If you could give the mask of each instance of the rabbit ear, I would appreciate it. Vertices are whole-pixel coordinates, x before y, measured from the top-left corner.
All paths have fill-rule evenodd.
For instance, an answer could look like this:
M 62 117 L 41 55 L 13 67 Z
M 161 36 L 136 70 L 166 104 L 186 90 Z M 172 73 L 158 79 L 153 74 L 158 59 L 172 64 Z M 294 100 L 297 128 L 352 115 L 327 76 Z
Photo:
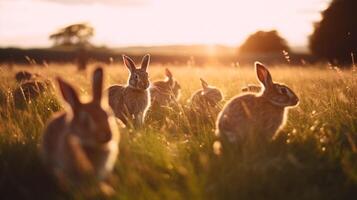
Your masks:
M 259 80 L 264 86 L 266 89 L 271 88 L 272 88 L 273 85 L 272 78 L 269 71 L 268 70 L 265 66 L 258 62 L 256 62 L 255 65 L 257 76 Z
M 165 74 L 167 78 L 167 80 L 171 87 L 174 87 L 175 86 L 175 82 L 174 82 L 172 73 L 171 72 L 167 67 L 165 70 Z
M 167 67 L 165 70 L 165 75 L 170 79 L 172 79 L 173 76 L 171 72 Z
M 93 91 L 93 102 L 100 104 L 101 99 L 102 95 L 103 81 L 103 69 L 100 67 L 99 67 L 94 71 L 93 76 L 93 83 L 92 87 Z
M 204 89 L 208 88 L 208 84 L 204 79 L 200 78 L 201 84 L 203 88 Z
M 147 71 L 148 66 L 150 62 L 150 54 L 147 54 L 143 57 L 141 65 L 141 69 L 144 69 L 142 70 Z
M 128 68 L 130 72 L 132 72 L 136 69 L 134 61 L 129 57 L 125 55 L 123 55 L 123 60 L 126 67 Z
M 60 89 L 63 97 L 66 102 L 71 106 L 72 110 L 77 110 L 81 104 L 79 100 L 78 96 L 76 92 L 73 88 L 73 87 L 68 84 L 68 83 L 64 81 L 60 78 L 58 76 L 57 80 L 59 84 Z

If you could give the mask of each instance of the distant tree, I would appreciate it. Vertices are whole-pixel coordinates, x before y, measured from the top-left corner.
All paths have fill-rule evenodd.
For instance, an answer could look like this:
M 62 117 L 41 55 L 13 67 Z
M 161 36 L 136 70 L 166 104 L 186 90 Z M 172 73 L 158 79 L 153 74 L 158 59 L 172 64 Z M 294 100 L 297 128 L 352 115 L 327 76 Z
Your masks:
M 90 44 L 89 40 L 94 34 L 94 28 L 89 25 L 85 23 L 81 23 L 77 24 L 73 24 L 60 29 L 56 32 L 50 35 L 49 39 L 54 41 L 54 46 L 81 46 L 88 45 Z
M 54 46 L 73 46 L 77 52 L 77 66 L 78 70 L 86 70 L 89 57 L 88 54 L 88 48 L 92 47 L 92 46 L 89 41 L 90 39 L 94 34 L 94 28 L 89 25 L 85 23 L 81 23 L 77 24 L 73 24 L 65 27 L 52 34 L 51 34 L 49 38 L 54 41 Z
M 315 29 L 313 33 L 309 39 L 309 46 L 312 53 L 316 56 L 320 58 L 326 59 L 331 62 L 336 62 L 340 64 L 346 64 L 352 62 L 351 53 L 357 54 L 357 0 L 333 0 L 327 9 L 322 12 L 322 20 L 315 24 Z
M 243 45 L 241 45 L 239 49 L 239 53 L 280 53 L 283 51 L 288 51 L 290 50 L 287 44 L 286 40 L 281 37 L 276 30 L 271 30 L 273 31 L 259 31 L 249 36 L 246 40 Z

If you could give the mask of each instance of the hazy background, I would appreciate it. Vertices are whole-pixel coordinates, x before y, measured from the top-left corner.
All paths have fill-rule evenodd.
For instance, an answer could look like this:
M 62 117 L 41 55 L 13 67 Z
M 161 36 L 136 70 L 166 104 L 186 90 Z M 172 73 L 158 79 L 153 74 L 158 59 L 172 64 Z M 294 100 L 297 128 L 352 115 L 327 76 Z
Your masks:
M 313 32 L 313 22 L 321 20 L 320 11 L 324 10 L 331 0 L 252 0 L 248 1 L 244 0 L 104 0 L 100 1 L 88 0 L 0 0 L 0 47 L 49 47 L 52 42 L 48 40 L 48 35 L 60 28 L 69 24 L 84 22 L 90 23 L 95 29 L 95 34 L 92 40 L 93 44 L 111 47 L 160 45 L 177 44 L 219 44 L 231 46 L 239 45 L 252 33 L 258 30 L 267 30 L 276 29 L 294 51 L 307 51 L 307 36 Z

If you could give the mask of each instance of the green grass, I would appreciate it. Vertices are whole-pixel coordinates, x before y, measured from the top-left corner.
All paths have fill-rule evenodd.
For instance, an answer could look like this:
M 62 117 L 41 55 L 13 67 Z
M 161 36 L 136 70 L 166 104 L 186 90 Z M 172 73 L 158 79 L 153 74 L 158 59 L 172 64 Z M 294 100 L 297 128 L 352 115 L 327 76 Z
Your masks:
M 213 144 L 216 140 L 214 133 L 214 121 L 193 117 L 185 106 L 191 94 L 200 87 L 199 77 L 205 78 L 209 84 L 216 86 L 222 90 L 226 101 L 240 92 L 240 88 L 249 83 L 256 83 L 255 75 L 252 67 L 244 68 L 220 68 L 208 67 L 202 68 L 172 67 L 173 74 L 182 86 L 182 96 L 178 109 L 165 111 L 165 121 L 154 121 L 158 114 L 153 114 L 148 120 L 149 124 L 142 131 L 136 132 L 121 130 L 120 155 L 111 180 L 116 192 L 114 199 L 284 199 L 354 199 L 357 195 L 357 151 L 356 147 L 357 137 L 357 73 L 350 71 L 342 71 L 325 67 L 294 67 L 280 66 L 271 70 L 274 81 L 287 83 L 297 93 L 301 101 L 298 107 L 290 110 L 287 125 L 271 143 L 260 143 L 258 137 L 253 143 L 240 146 L 223 143 L 223 148 L 220 154 L 214 153 Z M 30 103 L 23 109 L 17 109 L 13 101 L 11 90 L 17 86 L 13 74 L 22 67 L 18 66 L 12 71 L 2 68 L 0 83 L 0 187 L 1 199 L 85 199 L 81 194 L 64 192 L 57 185 L 52 176 L 45 171 L 38 153 L 42 131 L 47 121 L 53 113 L 65 108 L 57 92 L 56 84 L 37 100 Z M 51 79 L 58 75 L 65 77 L 68 81 L 76 84 L 76 89 L 86 98 L 90 92 L 90 73 L 78 73 L 70 66 L 51 66 L 47 68 L 30 68 Z M 126 83 L 127 71 L 123 66 L 112 66 L 106 69 L 106 86 L 115 83 Z M 152 80 L 163 79 L 163 68 L 155 65 L 149 69 Z

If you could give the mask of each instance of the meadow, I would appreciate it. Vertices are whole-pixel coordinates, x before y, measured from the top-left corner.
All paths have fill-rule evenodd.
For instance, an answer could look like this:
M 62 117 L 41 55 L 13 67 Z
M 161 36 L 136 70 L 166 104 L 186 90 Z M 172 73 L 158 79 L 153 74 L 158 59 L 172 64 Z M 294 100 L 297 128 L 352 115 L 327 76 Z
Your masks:
M 185 106 L 192 93 L 200 87 L 199 77 L 204 78 L 208 83 L 221 89 L 224 95 L 224 103 L 232 97 L 241 93 L 240 88 L 250 83 L 257 83 L 253 66 L 231 67 L 208 66 L 200 67 L 179 66 L 175 67 L 156 65 L 148 67 L 151 80 L 164 79 L 164 68 L 169 67 L 183 89 L 178 109 L 168 110 L 165 117 L 159 123 L 149 116 L 148 122 L 142 130 L 134 131 L 121 128 L 120 155 L 110 181 L 117 193 L 111 199 L 171 199 L 300 199 L 356 199 L 357 192 L 357 71 L 345 70 L 323 64 L 316 66 L 295 66 L 281 65 L 270 68 L 274 81 L 285 83 L 294 90 L 301 100 L 299 106 L 290 110 L 287 123 L 283 130 L 269 143 L 259 143 L 242 146 L 229 145 L 219 150 L 214 144 L 217 139 L 214 134 L 214 119 L 208 120 L 192 119 Z M 73 65 L 62 66 L 51 64 L 46 67 L 33 65 L 30 69 L 23 66 L 16 66 L 12 69 L 0 68 L 0 199 L 86 199 L 81 192 L 64 192 L 56 183 L 54 179 L 43 166 L 38 153 L 42 132 L 47 122 L 54 112 L 64 110 L 66 106 L 60 96 L 55 82 L 37 99 L 20 108 L 14 102 L 11 90 L 17 86 L 14 75 L 17 71 L 24 69 L 38 73 L 51 80 L 58 75 L 63 77 L 75 86 L 85 100 L 89 93 L 91 69 L 86 72 L 77 72 Z M 105 87 L 115 83 L 125 83 L 129 72 L 123 65 L 105 66 Z

